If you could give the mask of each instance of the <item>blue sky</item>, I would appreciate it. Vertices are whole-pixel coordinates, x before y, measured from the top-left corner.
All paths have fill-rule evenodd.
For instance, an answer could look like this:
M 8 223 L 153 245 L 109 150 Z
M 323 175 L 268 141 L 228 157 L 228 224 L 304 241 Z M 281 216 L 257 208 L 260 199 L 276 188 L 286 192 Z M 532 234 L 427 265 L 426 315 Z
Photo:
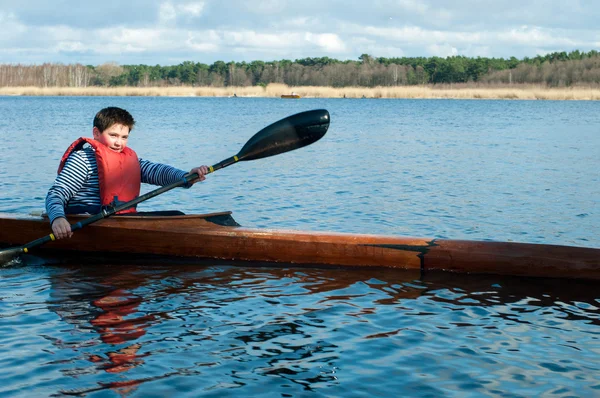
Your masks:
M 600 50 L 600 2 L 589 0 L 368 0 L 364 1 L 352 0 L 169 0 L 88 1 L 84 0 L 0 0 L 0 63 L 40 64 L 46 62 L 75 63 L 98 65 L 108 62 L 123 64 L 173 65 L 185 61 L 212 63 L 217 60 L 230 61 L 276 60 L 326 56 L 342 60 L 357 59 L 363 52 L 378 57 L 465 55 L 471 57 L 530 57 L 555 51 Z

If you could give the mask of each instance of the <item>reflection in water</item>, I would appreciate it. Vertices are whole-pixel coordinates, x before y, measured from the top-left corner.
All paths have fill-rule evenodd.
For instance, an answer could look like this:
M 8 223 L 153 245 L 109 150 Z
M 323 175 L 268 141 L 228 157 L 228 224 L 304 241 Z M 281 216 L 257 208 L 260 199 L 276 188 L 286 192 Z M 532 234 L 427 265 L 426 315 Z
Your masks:
M 144 335 L 149 321 L 154 318 L 150 316 L 129 317 L 136 309 L 142 298 L 131 295 L 122 289 L 118 289 L 113 291 L 106 296 L 93 301 L 93 304 L 104 311 L 91 321 L 92 325 L 96 327 L 102 341 L 107 344 L 118 345 L 135 340 Z M 102 368 L 109 373 L 119 373 L 144 363 L 141 359 L 144 355 L 138 355 L 141 344 L 135 343 L 108 353 L 106 359 L 98 355 L 91 355 L 90 360 L 96 363 L 102 364 Z
M 600 318 L 591 283 L 485 276 L 452 275 L 443 273 L 421 275 L 394 270 L 236 267 L 215 264 L 208 266 L 60 266 L 48 276 L 52 285 L 50 307 L 67 323 L 76 327 L 70 332 L 62 327 L 45 337 L 65 359 L 54 362 L 71 381 L 58 390 L 63 394 L 80 395 L 110 389 L 119 394 L 194 395 L 230 393 L 242 396 L 297 396 L 310 391 L 332 396 L 353 396 L 367 385 L 371 395 L 391 396 L 399 394 L 439 396 L 464 393 L 501 395 L 501 391 L 523 391 L 524 396 L 550 393 L 563 387 L 566 395 L 589 395 L 600 382 L 591 345 L 598 345 L 596 328 Z
M 53 298 L 60 302 L 57 311 L 65 320 L 77 323 L 83 330 L 91 328 L 100 336 L 102 351 L 107 350 L 101 354 L 95 353 L 86 354 L 89 361 L 95 364 L 97 369 L 113 374 L 125 372 L 144 363 L 142 359 L 150 354 L 139 354 L 142 344 L 135 341 L 146 334 L 146 329 L 156 318 L 151 315 L 138 315 L 138 307 L 143 299 L 127 290 L 139 287 L 143 280 L 127 271 L 120 271 L 105 278 L 102 283 L 88 277 L 81 279 L 79 273 L 67 274 L 67 278 L 53 278 Z M 62 391 L 66 394 L 78 394 L 108 388 L 115 389 L 121 394 L 131 393 L 138 384 L 144 381 L 132 379 L 101 383 L 101 387 L 90 390 L 76 390 Z M 81 320 L 86 320 L 86 324 L 81 325 Z

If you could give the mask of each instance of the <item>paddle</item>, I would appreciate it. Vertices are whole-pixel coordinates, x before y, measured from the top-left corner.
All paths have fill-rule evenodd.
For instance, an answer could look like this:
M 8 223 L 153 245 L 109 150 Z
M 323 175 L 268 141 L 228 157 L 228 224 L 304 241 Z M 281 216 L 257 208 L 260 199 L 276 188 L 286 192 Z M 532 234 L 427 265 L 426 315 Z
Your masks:
M 330 116 L 327 110 L 322 109 L 303 112 L 287 117 L 264 128 L 250 138 L 237 154 L 209 167 L 209 173 L 213 172 L 241 161 L 255 160 L 276 155 L 294 150 L 312 144 L 324 136 L 328 129 L 330 122 Z M 97 214 L 71 225 L 71 230 L 75 231 L 95 222 L 113 215 L 118 212 L 129 208 L 172 189 L 182 186 L 198 178 L 198 173 L 187 175 L 181 180 L 154 190 L 118 206 L 104 209 Z M 53 233 L 19 247 L 0 250 L 0 264 L 4 264 L 17 256 L 45 243 L 55 240 Z

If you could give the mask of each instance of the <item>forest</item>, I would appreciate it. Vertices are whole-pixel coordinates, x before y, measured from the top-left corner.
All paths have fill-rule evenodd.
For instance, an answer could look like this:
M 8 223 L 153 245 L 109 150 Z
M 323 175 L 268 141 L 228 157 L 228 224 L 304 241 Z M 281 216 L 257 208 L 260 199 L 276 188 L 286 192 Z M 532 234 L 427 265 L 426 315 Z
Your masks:
M 447 57 L 425 57 L 377 58 L 364 53 L 356 60 L 338 60 L 327 57 L 272 61 L 232 62 L 217 61 L 211 64 L 189 61 L 170 66 L 125 65 L 109 62 L 99 65 L 45 63 L 40 65 L 0 64 L 0 87 L 121 87 L 162 87 L 181 86 L 204 87 L 231 87 L 266 86 L 272 83 L 279 83 L 291 86 L 354 87 L 382 87 L 472 83 L 485 86 L 531 84 L 553 87 L 600 87 L 600 53 L 594 50 L 587 52 L 577 50 L 569 52 L 555 52 L 530 58 L 515 59 L 455 56 Z

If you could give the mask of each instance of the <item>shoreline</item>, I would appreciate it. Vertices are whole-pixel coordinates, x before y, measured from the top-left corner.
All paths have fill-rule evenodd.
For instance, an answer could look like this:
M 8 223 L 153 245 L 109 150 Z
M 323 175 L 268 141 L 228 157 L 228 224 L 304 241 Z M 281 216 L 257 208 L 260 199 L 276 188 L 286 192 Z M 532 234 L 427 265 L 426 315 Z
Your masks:
M 295 87 L 282 84 L 271 84 L 265 87 L 260 86 L 240 87 L 194 87 L 190 86 L 160 87 L 0 87 L 0 96 L 156 96 L 179 97 L 223 97 L 242 98 L 247 97 L 278 98 L 295 92 L 302 98 L 389 99 L 494 99 L 525 100 L 600 100 L 600 88 L 589 87 L 551 88 L 540 86 L 521 85 L 503 86 L 480 86 L 469 84 L 456 85 L 375 87 L 374 88 L 352 87 L 335 88 L 331 87 L 301 86 Z

